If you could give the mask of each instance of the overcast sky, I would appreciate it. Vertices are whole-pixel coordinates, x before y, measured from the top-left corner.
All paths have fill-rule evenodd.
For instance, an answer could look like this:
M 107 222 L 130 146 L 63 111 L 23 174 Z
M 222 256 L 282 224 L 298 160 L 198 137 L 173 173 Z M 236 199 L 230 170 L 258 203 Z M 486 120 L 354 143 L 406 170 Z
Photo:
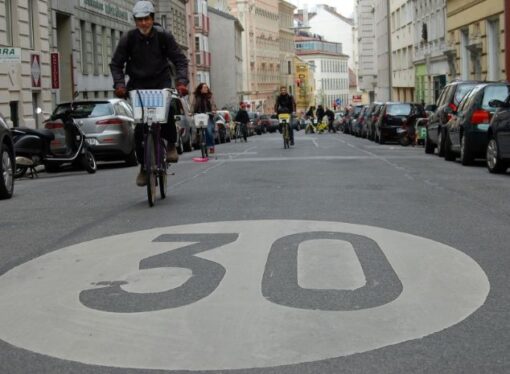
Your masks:
M 342 15 L 346 17 L 352 17 L 354 9 L 354 0 L 286 0 L 300 8 L 304 8 L 305 5 L 308 5 L 309 10 L 313 5 L 321 4 L 325 4 L 336 8 L 337 12 Z

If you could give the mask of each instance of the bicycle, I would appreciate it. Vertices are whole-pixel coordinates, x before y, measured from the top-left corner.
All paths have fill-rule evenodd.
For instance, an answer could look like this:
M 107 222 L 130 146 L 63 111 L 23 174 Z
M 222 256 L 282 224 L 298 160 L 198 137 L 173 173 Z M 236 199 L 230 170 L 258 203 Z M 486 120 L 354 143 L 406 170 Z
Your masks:
M 235 122 L 235 141 L 236 143 L 238 138 L 241 142 L 243 139 L 246 143 L 247 141 L 246 126 L 247 125 L 240 122 Z
M 153 207 L 155 203 L 158 186 L 159 188 L 161 199 L 165 199 L 167 192 L 167 178 L 168 164 L 166 161 L 166 145 L 161 136 L 161 124 L 166 123 L 167 121 L 171 96 L 177 94 L 169 89 L 163 89 L 161 90 L 135 90 L 130 92 L 130 96 L 133 107 L 135 121 L 143 124 L 143 129 L 144 137 L 143 141 L 144 153 L 144 166 L 147 177 L 147 195 L 149 206 Z
M 284 149 L 286 149 L 290 148 L 290 118 L 291 118 L 290 114 L 286 113 L 282 113 L 278 115 L 278 118 L 280 123 L 284 144 Z
M 208 151 L 206 141 L 206 133 L 209 120 L 209 113 L 197 113 L 193 115 L 194 122 L 197 129 L 197 143 L 200 148 L 203 161 L 208 159 Z

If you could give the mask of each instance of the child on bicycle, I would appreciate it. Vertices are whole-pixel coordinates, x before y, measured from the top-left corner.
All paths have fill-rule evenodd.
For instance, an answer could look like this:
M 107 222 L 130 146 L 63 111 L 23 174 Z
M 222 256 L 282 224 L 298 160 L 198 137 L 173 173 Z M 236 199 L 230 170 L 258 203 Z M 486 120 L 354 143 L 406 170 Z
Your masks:
M 170 61 L 174 64 L 176 72 L 176 88 L 181 96 L 187 95 L 188 75 L 188 60 L 176 42 L 172 34 L 165 30 L 161 26 L 154 23 L 155 10 L 151 1 L 138 1 L 134 6 L 132 12 L 136 27 L 123 35 L 119 41 L 111 61 L 110 67 L 114 83 L 115 95 L 120 98 L 127 98 L 129 90 L 138 89 L 155 89 L 172 88 L 172 83 Z M 177 137 L 175 122 L 173 116 L 169 115 L 167 123 L 161 127 L 161 136 L 168 141 L 166 158 L 168 162 L 178 162 L 178 157 L 175 145 Z M 137 158 L 141 168 L 136 180 L 137 186 L 145 186 L 147 182 L 147 176 L 143 167 L 144 163 L 143 136 L 143 124 L 137 124 L 135 128 L 135 143 Z M 129 82 L 125 84 L 125 75 L 129 75 Z

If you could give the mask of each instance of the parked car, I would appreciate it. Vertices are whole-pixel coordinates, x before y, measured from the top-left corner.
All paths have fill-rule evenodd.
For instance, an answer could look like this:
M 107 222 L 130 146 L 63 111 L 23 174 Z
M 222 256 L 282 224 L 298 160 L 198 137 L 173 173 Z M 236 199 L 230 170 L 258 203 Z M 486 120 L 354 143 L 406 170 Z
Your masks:
M 257 130 L 256 129 L 258 128 L 256 128 L 259 116 L 260 115 L 256 112 L 249 111 L 248 114 L 250 120 L 248 124 L 247 125 L 248 136 L 251 136 L 255 134 Z
M 14 189 L 14 172 L 16 167 L 15 164 L 15 155 L 11 132 L 4 117 L 0 113 L 0 199 L 6 199 L 12 197 Z
M 357 137 L 366 137 L 366 128 L 365 126 L 369 107 L 366 105 L 362 107 L 361 111 L 356 120 L 353 121 L 352 130 L 353 135 Z
M 100 99 L 76 101 L 73 102 L 74 109 L 72 115 L 80 126 L 82 130 L 89 139 L 87 140 L 91 146 L 92 152 L 97 159 L 108 160 L 123 160 L 129 165 L 137 165 L 134 138 L 134 121 L 132 109 L 128 102 L 122 99 L 113 98 L 111 99 Z M 55 135 L 55 139 L 52 143 L 52 148 L 57 151 L 61 151 L 65 146 L 65 141 L 64 132 L 50 120 L 45 123 L 45 128 L 53 131 Z M 69 109 L 71 102 L 65 102 L 57 105 L 52 115 L 57 115 Z
M 375 127 L 375 141 L 381 144 L 388 140 L 399 140 L 400 136 L 397 130 L 403 128 L 414 127 L 417 119 L 420 118 L 427 116 L 426 115 L 423 105 L 416 103 L 388 102 L 382 106 L 378 120 Z
M 497 108 L 490 105 L 491 100 L 498 100 L 503 101 L 510 95 L 510 84 L 506 83 L 483 83 L 475 86 L 463 99 L 459 105 L 458 110 L 454 111 L 450 108 L 445 109 L 447 114 L 452 114 L 455 116 L 445 125 L 444 136 L 445 141 L 444 148 L 444 156 L 446 160 L 455 160 L 458 155 L 463 166 L 472 164 L 475 158 L 485 158 L 487 150 L 488 140 L 488 132 L 490 120 Z
M 268 131 L 272 133 L 278 131 L 279 127 L 279 123 L 278 118 L 276 114 L 274 114 L 270 116 L 270 124 L 268 130 Z
M 333 122 L 333 127 L 334 127 L 336 131 L 342 131 L 343 124 L 344 120 L 344 113 L 342 112 L 335 112 L 335 114 Z
M 425 153 L 432 154 L 437 147 L 438 149 L 438 155 L 442 157 L 444 154 L 444 127 L 451 118 L 451 113 L 452 112 L 456 112 L 460 103 L 464 96 L 480 82 L 478 81 L 460 81 L 454 81 L 448 84 L 443 88 L 439 97 L 435 105 L 430 106 L 430 108 L 433 112 L 429 117 L 424 149 L 425 149 Z M 448 113 L 446 108 L 449 108 L 452 111 Z
M 267 114 L 263 114 L 259 116 L 257 127 L 261 132 L 262 133 L 270 132 L 269 127 L 270 129 L 271 123 L 271 116 Z
M 492 117 L 488 131 L 488 143 L 486 155 L 486 162 L 488 170 L 492 173 L 504 173 L 510 165 L 510 95 L 504 100 L 500 100 L 496 99 L 489 102 L 490 106 L 497 109 Z
M 347 118 L 346 118 L 343 131 L 348 134 L 352 134 L 353 132 L 353 121 L 357 119 L 364 105 L 355 105 L 348 110 L 347 114 Z
M 369 107 L 366 121 L 365 122 L 367 138 L 370 140 L 374 141 L 375 139 L 375 124 L 377 123 L 380 112 L 381 109 L 384 103 L 380 102 L 373 102 Z
M 179 134 L 177 140 L 176 149 L 179 154 L 186 152 L 192 151 L 193 143 L 196 142 L 196 129 L 194 126 L 193 119 L 191 114 L 189 102 L 181 97 L 172 98 L 170 109 L 170 114 L 173 115 L 176 122 L 176 127 Z

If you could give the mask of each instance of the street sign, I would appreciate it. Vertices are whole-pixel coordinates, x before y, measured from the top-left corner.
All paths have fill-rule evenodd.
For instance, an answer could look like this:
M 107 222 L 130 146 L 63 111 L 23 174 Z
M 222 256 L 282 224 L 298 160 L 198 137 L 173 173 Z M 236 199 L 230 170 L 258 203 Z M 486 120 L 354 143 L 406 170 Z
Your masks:
M 60 75 L 59 66 L 60 60 L 59 53 L 57 52 L 52 52 L 50 55 L 51 73 L 51 77 L 52 89 L 59 89 L 60 87 Z
M 40 60 L 40 56 L 41 55 L 32 53 L 30 56 L 31 78 L 31 82 L 32 88 L 40 88 L 41 86 L 41 71 Z
M 202 371 L 262 368 L 313 362 L 365 352 L 423 337 L 441 331 L 462 321 L 484 304 L 490 288 L 487 276 L 474 260 L 459 250 L 428 239 L 382 228 L 338 222 L 287 220 L 258 220 L 202 223 L 152 229 L 97 239 L 54 251 L 15 267 L 0 276 L 0 339 L 16 347 L 65 360 L 112 367 L 163 370 Z
M 336 105 L 341 105 L 342 101 L 342 99 L 338 98 L 335 100 Z
M 21 48 L 4 47 L 0 47 L 0 63 L 21 63 Z

